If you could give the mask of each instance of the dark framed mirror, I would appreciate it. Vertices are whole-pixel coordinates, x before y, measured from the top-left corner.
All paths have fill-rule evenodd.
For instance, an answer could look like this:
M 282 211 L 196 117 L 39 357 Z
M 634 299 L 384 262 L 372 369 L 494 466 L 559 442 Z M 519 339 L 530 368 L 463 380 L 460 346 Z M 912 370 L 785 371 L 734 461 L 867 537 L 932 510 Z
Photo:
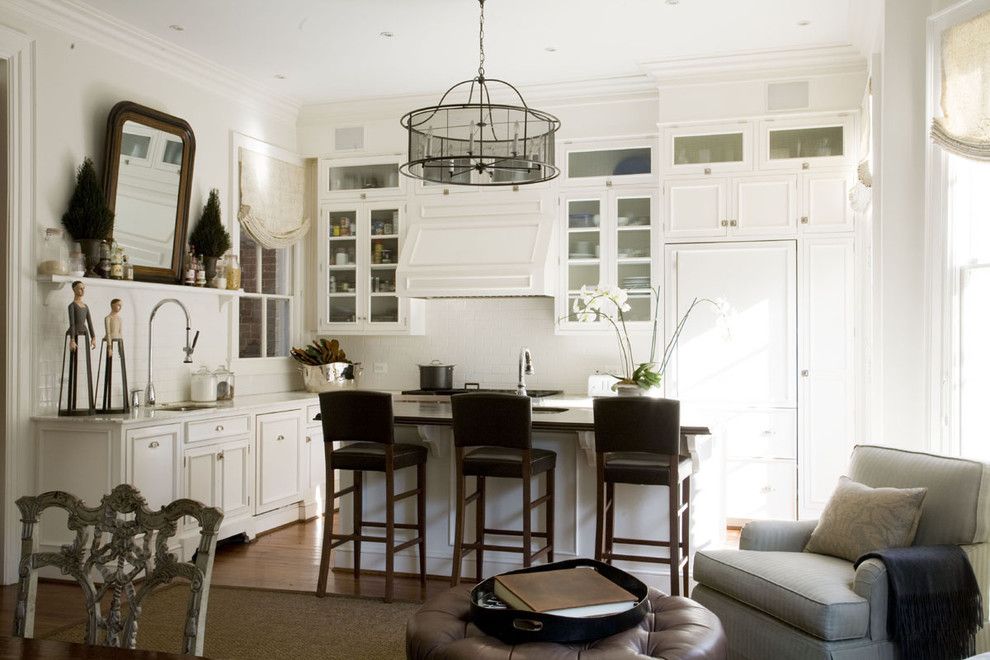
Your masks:
M 195 138 L 190 125 L 183 119 L 128 101 L 114 105 L 109 115 L 107 128 L 104 188 L 109 206 L 115 213 L 113 237 L 123 249 L 133 265 L 135 280 L 176 283 L 181 281 L 181 269 L 187 229 L 195 149 Z

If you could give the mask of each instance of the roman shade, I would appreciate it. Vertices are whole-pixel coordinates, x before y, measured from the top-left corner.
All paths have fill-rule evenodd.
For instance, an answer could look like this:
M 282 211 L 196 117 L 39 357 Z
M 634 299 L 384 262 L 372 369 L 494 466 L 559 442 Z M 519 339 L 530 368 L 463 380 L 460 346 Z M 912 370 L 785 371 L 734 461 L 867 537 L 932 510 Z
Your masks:
M 940 103 L 942 116 L 934 118 L 931 134 L 935 142 L 952 153 L 972 159 L 990 161 L 990 12 L 986 12 L 945 30 L 942 34 L 941 50 L 942 82 Z
M 288 248 L 303 238 L 309 230 L 310 220 L 304 216 L 304 200 L 305 190 L 304 169 L 294 164 L 246 149 L 240 149 L 240 205 L 238 216 L 242 229 L 248 233 L 254 241 L 266 249 Z

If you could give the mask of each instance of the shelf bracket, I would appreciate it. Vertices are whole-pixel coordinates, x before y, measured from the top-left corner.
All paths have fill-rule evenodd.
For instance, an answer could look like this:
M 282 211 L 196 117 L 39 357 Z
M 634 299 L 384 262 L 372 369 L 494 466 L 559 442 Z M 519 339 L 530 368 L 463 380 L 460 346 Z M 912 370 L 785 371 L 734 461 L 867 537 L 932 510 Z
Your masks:
M 578 431 L 577 436 L 579 447 L 584 451 L 587 463 L 592 468 L 596 467 L 595 435 L 593 431 Z
M 55 292 L 60 291 L 66 287 L 68 283 L 59 281 L 59 282 L 42 281 L 38 283 L 42 290 L 42 302 L 43 306 L 48 307 L 52 296 Z
M 452 430 L 448 428 L 431 425 L 418 425 L 416 428 L 420 440 L 429 447 L 431 456 L 435 458 L 441 458 L 445 456 L 447 447 L 452 443 Z

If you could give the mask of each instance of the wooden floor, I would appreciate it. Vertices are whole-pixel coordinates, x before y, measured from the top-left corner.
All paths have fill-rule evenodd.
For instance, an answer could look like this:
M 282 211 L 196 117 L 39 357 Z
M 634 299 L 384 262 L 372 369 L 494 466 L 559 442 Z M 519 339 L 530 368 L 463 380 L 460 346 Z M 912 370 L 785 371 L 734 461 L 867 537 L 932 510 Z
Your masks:
M 317 580 L 322 532 L 322 517 L 302 523 L 293 524 L 258 537 L 254 542 L 226 541 L 217 546 L 212 585 L 234 586 L 314 592 Z M 44 581 L 39 583 L 34 635 L 41 635 L 82 619 L 84 607 L 81 591 L 75 584 Z M 355 580 L 350 571 L 331 571 L 327 591 L 338 594 L 380 597 L 384 594 L 384 579 L 382 575 L 362 573 L 360 580 Z M 404 601 L 421 601 L 450 587 L 447 578 L 429 578 L 425 590 L 421 588 L 417 577 L 396 576 L 394 588 L 394 599 Z M 16 598 L 16 585 L 0 586 L 0 624 L 9 631 L 13 621 L 13 609 Z M 729 529 L 729 543 L 738 543 L 738 530 Z

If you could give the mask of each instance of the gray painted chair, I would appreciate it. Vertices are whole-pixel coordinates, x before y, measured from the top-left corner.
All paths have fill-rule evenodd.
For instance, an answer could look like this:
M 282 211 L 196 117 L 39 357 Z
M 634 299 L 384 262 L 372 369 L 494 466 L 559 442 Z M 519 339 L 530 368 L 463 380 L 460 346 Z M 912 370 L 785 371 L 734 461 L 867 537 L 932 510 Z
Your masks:
M 75 581 L 82 587 L 87 611 L 85 644 L 134 649 L 143 600 L 154 588 L 178 578 L 189 583 L 190 594 L 184 623 L 182 654 L 203 655 L 208 594 L 216 544 L 223 514 L 220 510 L 189 499 L 180 499 L 156 511 L 150 511 L 145 500 L 134 487 L 123 484 L 118 486 L 95 507 L 87 507 L 83 501 L 65 492 L 53 491 L 17 499 L 23 525 L 18 594 L 15 607 L 14 636 L 33 638 L 38 569 L 51 565 Z M 74 541 L 55 552 L 39 552 L 35 531 L 42 511 L 55 507 L 68 512 L 68 528 L 76 532 Z M 193 562 L 180 562 L 167 548 L 183 516 L 190 516 L 200 524 L 200 541 Z M 101 601 L 107 593 L 112 598 L 106 615 L 101 614 Z M 139 587 L 134 586 L 135 578 L 144 578 Z M 99 575 L 100 585 L 93 582 L 94 573 Z
M 872 558 L 856 569 L 846 560 L 802 551 L 817 522 L 813 521 L 757 521 L 744 526 L 738 550 L 699 551 L 695 558 L 694 577 L 698 584 L 691 596 L 719 616 L 729 639 L 729 658 L 756 660 L 813 659 L 844 660 L 890 659 L 910 657 L 910 653 L 899 654 L 887 631 L 888 584 L 884 564 Z M 954 544 L 961 545 L 971 561 L 982 591 L 985 606 L 989 608 L 990 564 L 990 464 L 875 446 L 857 446 L 853 451 L 847 476 L 872 487 L 902 487 L 923 486 L 928 488 L 915 545 Z M 977 638 L 978 653 L 990 650 L 990 625 L 986 624 Z

